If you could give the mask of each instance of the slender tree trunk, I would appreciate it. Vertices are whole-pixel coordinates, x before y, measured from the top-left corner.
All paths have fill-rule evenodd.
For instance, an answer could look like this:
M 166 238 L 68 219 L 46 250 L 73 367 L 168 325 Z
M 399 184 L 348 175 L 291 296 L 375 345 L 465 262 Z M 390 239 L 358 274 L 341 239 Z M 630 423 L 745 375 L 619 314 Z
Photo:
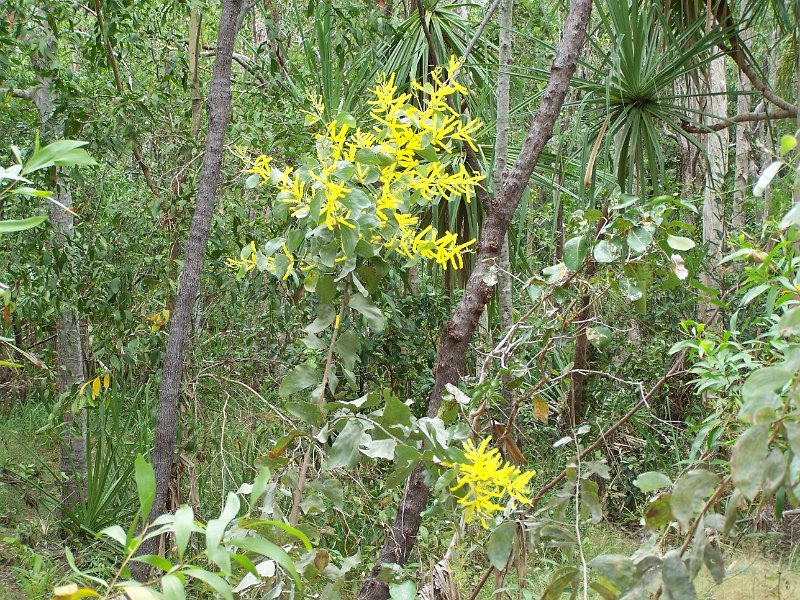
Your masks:
M 740 124 L 736 126 L 735 174 L 733 204 L 731 220 L 731 230 L 739 233 L 745 226 L 744 204 L 749 195 L 750 173 L 751 169 L 750 158 L 750 143 L 747 135 L 748 129 L 746 124 Z M 737 76 L 738 80 L 737 113 L 742 114 L 750 111 L 751 99 L 748 93 L 752 88 L 750 81 L 739 68 Z M 739 34 L 743 42 L 748 45 L 751 36 L 749 28 Z
M 202 20 L 202 14 L 198 8 L 192 7 L 190 11 L 188 52 L 188 56 L 190 75 L 191 113 L 191 132 L 192 138 L 196 138 L 200 129 L 202 108 L 201 103 L 202 101 L 199 82 L 199 62 Z
M 194 213 L 184 254 L 184 267 L 171 320 L 165 360 L 159 394 L 153 462 L 156 479 L 156 496 L 150 515 L 151 521 L 167 509 L 168 491 L 175 450 L 178 407 L 185 352 L 190 328 L 193 305 L 198 294 L 207 240 L 211 224 L 223 157 L 223 145 L 231 111 L 230 73 L 234 45 L 243 17 L 243 0 L 223 0 L 217 43 L 217 48 L 208 101 L 209 121 Z
M 563 28 L 562 38 L 557 47 L 551 70 L 551 77 L 543 94 L 540 106 L 530 126 L 519 157 L 491 205 L 487 209 L 474 268 L 467 283 L 462 299 L 442 332 L 434 373 L 435 382 L 427 408 L 427 416 L 437 415 L 446 383 L 458 384 L 464 369 L 466 354 L 481 314 L 491 296 L 492 290 L 483 279 L 487 271 L 498 260 L 501 246 L 514 213 L 540 155 L 550 137 L 567 93 L 584 40 L 592 4 L 591 0 L 573 0 Z M 385 600 L 390 595 L 387 583 L 379 578 L 383 563 L 405 564 L 414 545 L 421 521 L 421 514 L 427 503 L 429 490 L 424 480 L 425 468 L 421 463 L 414 470 L 407 481 L 394 523 L 387 535 L 384 546 L 375 565 L 359 592 L 360 600 Z
M 725 209 L 723 201 L 723 187 L 727 170 L 728 128 L 708 134 L 706 142 L 708 165 L 705 184 L 702 214 L 702 226 L 703 242 L 707 246 L 710 263 L 713 267 L 722 259 L 725 234 Z M 711 114 L 710 121 L 716 121 L 727 117 L 725 57 L 718 57 L 709 63 L 707 87 L 709 95 L 707 111 Z M 701 274 L 701 282 L 708 287 L 715 288 L 717 284 L 713 275 L 713 269 L 707 270 Z M 701 303 L 700 310 L 701 316 L 713 308 L 705 303 Z
M 501 0 L 499 8 L 499 46 L 496 122 L 496 134 L 494 158 L 494 182 L 495 190 L 501 190 L 505 181 L 510 128 L 509 119 L 512 56 L 511 50 L 513 13 L 513 0 Z M 502 330 L 507 331 L 513 323 L 512 283 L 508 233 L 504 237 L 499 259 L 498 296 Z
M 76 508 L 85 500 L 87 463 L 85 437 L 85 410 L 74 416 L 69 400 L 62 414 L 62 428 L 60 450 L 60 468 L 66 478 L 61 492 L 65 508 Z M 61 297 L 56 329 L 56 350 L 57 390 L 59 395 L 69 393 L 75 385 L 86 379 L 81 341 L 79 318 L 67 299 Z M 67 180 L 60 177 L 59 169 L 54 169 L 50 184 L 55 202 L 49 203 L 48 210 L 50 223 L 54 230 L 54 245 L 63 249 L 74 236 L 74 219 L 72 211 L 72 195 Z M 63 118 L 54 113 L 58 99 L 54 81 L 46 75 L 39 75 L 37 86 L 31 98 L 37 110 L 44 144 L 63 138 Z M 47 25 L 41 25 L 38 30 L 44 41 L 44 52 L 35 54 L 30 58 L 34 70 L 39 73 L 53 72 L 53 65 L 49 62 L 57 57 L 57 41 Z

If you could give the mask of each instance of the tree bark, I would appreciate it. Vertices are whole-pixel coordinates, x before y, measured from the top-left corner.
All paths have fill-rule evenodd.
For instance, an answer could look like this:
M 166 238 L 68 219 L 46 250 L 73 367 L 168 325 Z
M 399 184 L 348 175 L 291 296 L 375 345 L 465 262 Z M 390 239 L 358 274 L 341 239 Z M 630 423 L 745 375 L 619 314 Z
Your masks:
M 702 211 L 702 229 L 703 241 L 708 249 L 708 254 L 711 264 L 715 265 L 722 259 L 725 234 L 725 214 L 722 191 L 727 170 L 728 128 L 720 131 L 708 134 L 706 144 L 708 163 L 704 193 L 704 201 Z M 708 70 L 707 90 L 709 94 L 707 105 L 707 111 L 716 118 L 727 116 L 727 91 L 725 67 L 725 58 L 721 56 L 710 62 Z M 701 274 L 701 282 L 710 289 L 717 285 L 710 269 Z M 702 319 L 714 307 L 702 301 L 700 309 Z
M 499 8 L 499 42 L 497 98 L 496 123 L 496 134 L 494 158 L 494 171 L 493 178 L 496 191 L 502 189 L 505 180 L 509 139 L 509 124 L 510 90 L 512 57 L 511 50 L 513 14 L 513 0 L 501 0 Z M 499 262 L 498 287 L 498 302 L 500 311 L 502 331 L 507 331 L 513 323 L 512 283 L 508 234 L 504 236 Z
M 243 0 L 223 0 L 217 43 L 217 48 L 208 101 L 209 121 L 194 213 L 184 254 L 184 267 L 171 320 L 165 360 L 159 394 L 153 462 L 156 479 L 156 496 L 150 514 L 150 521 L 166 511 L 169 485 L 175 450 L 178 407 L 185 354 L 191 322 L 192 309 L 199 291 L 200 279 L 219 181 L 223 156 L 223 145 L 231 111 L 231 97 L 230 76 L 234 44 L 243 19 Z
M 749 187 L 751 166 L 750 155 L 750 144 L 747 133 L 747 127 L 739 124 L 736 128 L 735 173 L 733 204 L 731 223 L 731 230 L 738 233 L 745 227 L 744 203 L 749 196 Z M 738 75 L 737 115 L 750 112 L 751 99 L 748 93 L 753 88 L 750 82 L 739 68 Z M 741 38 L 744 44 L 749 43 L 751 35 L 749 27 L 741 33 Z M 743 3 L 743 10 L 747 3 Z
M 544 92 L 539 108 L 531 124 L 519 156 L 498 195 L 487 208 L 474 268 L 467 283 L 462 299 L 442 332 L 434 373 L 435 382 L 427 408 L 427 415 L 433 417 L 437 415 L 446 383 L 457 384 L 464 369 L 466 354 L 480 316 L 491 296 L 492 291 L 483 278 L 492 265 L 497 263 L 502 242 L 525 187 L 545 145 L 552 135 L 554 125 L 562 106 L 583 45 L 592 4 L 591 0 L 572 0 L 551 68 L 551 77 Z M 384 546 L 374 567 L 359 592 L 360 600 L 385 600 L 389 595 L 388 584 L 378 577 L 384 563 L 405 564 L 414 545 L 421 521 L 421 514 L 427 503 L 430 489 L 426 486 L 424 465 L 419 464 L 410 475 L 393 525 L 387 535 Z
M 62 492 L 62 501 L 65 508 L 74 509 L 86 499 L 86 481 L 87 463 L 85 437 L 85 410 L 73 415 L 70 401 L 62 412 L 62 426 L 60 449 L 60 469 L 65 477 Z M 42 18 L 42 22 L 37 28 L 38 34 L 42 36 L 44 52 L 31 55 L 31 64 L 38 75 L 38 85 L 28 96 L 37 109 L 43 139 L 46 144 L 64 137 L 64 122 L 61 116 L 56 115 L 57 93 L 53 79 L 45 74 L 55 71 L 51 60 L 57 60 L 58 44 L 52 31 Z M 56 349 L 57 391 L 60 396 L 72 391 L 74 385 L 85 380 L 85 371 L 81 342 L 79 318 L 67 299 L 61 297 L 56 328 Z M 74 236 L 74 217 L 72 211 L 72 195 L 68 182 L 60 176 L 59 169 L 54 168 L 50 182 L 54 201 L 48 204 L 49 219 L 54 231 L 53 239 L 56 247 L 64 248 Z

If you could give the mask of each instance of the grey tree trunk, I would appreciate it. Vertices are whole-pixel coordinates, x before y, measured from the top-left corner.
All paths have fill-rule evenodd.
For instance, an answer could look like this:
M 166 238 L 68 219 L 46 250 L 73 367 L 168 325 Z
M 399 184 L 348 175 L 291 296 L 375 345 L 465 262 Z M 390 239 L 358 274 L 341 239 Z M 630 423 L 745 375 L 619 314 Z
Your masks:
M 497 91 L 496 128 L 496 136 L 494 158 L 494 180 L 495 190 L 501 190 L 505 181 L 510 127 L 509 121 L 510 91 L 512 56 L 511 50 L 513 13 L 513 0 L 501 0 L 499 8 L 499 67 Z M 502 330 L 507 331 L 513 324 L 512 282 L 508 234 L 504 237 L 499 259 L 498 294 Z
M 150 513 L 151 520 L 167 510 L 168 491 L 175 450 L 178 407 L 185 354 L 191 323 L 193 305 L 198 294 L 208 235 L 210 229 L 223 158 L 223 145 L 231 110 L 230 71 L 235 40 L 243 19 L 243 0 L 223 0 L 216 55 L 208 101 L 209 121 L 194 213 L 184 254 L 184 267 L 171 320 L 165 360 L 159 394 L 153 462 L 156 479 L 156 497 Z
M 740 232 L 745 226 L 744 202 L 750 197 L 749 191 L 751 168 L 750 153 L 751 149 L 748 134 L 747 124 L 736 125 L 735 174 L 733 204 L 731 219 L 731 231 Z M 751 99 L 748 93 L 752 88 L 750 81 L 739 68 L 737 77 L 739 92 L 737 99 L 737 113 L 742 114 L 750 111 Z M 749 28 L 740 33 L 740 37 L 745 44 L 749 44 L 751 33 Z
M 707 247 L 711 265 L 715 266 L 723 257 L 723 247 L 725 235 L 725 208 L 722 194 L 727 170 L 728 130 L 727 128 L 717 132 L 709 133 L 706 137 L 706 144 L 708 163 L 704 192 L 704 200 L 702 212 L 702 230 L 703 242 Z M 727 117 L 725 58 L 721 56 L 711 61 L 708 67 L 707 89 L 709 94 L 706 110 L 713 116 L 709 118 L 713 122 Z M 701 282 L 708 287 L 713 288 L 717 286 L 712 269 L 701 274 Z M 712 308 L 704 302 L 700 306 L 701 318 Z
M 467 283 L 461 300 L 442 332 L 434 370 L 435 382 L 428 402 L 427 416 L 436 416 L 439 410 L 442 394 L 447 384 L 458 384 L 464 370 L 466 355 L 480 316 L 492 294 L 492 288 L 484 281 L 487 270 L 498 261 L 501 246 L 520 199 L 543 149 L 551 136 L 569 87 L 583 45 L 592 4 L 591 0 L 572 0 L 551 68 L 551 77 L 544 91 L 539 108 L 530 126 L 519 156 L 494 201 L 488 205 L 474 268 Z M 393 525 L 387 533 L 385 543 L 375 565 L 359 591 L 359 600 L 386 600 L 389 596 L 389 585 L 379 577 L 383 563 L 402 565 L 406 563 L 414 546 L 421 522 L 421 515 L 427 503 L 430 490 L 425 483 L 425 468 L 420 463 L 409 476 Z
M 62 427 L 60 450 L 60 470 L 65 476 L 62 497 L 64 506 L 71 509 L 80 505 L 86 498 L 86 477 L 87 463 L 85 437 L 85 410 L 74 416 L 69 401 L 62 413 Z M 70 392 L 74 385 L 85 380 L 85 372 L 78 315 L 67 298 L 61 297 L 59 301 L 59 312 L 56 328 L 56 350 L 57 390 L 59 395 Z M 50 223 L 54 231 L 53 240 L 56 247 L 65 247 L 74 236 L 74 219 L 72 211 L 72 195 L 67 180 L 61 177 L 59 169 L 53 169 L 50 184 L 55 202 L 50 203 L 48 209 Z M 45 144 L 64 137 L 63 118 L 54 114 L 58 98 L 52 78 L 46 75 L 39 75 L 37 87 L 33 91 L 31 99 L 36 107 L 41 127 L 41 137 Z M 43 52 L 33 54 L 31 58 L 32 66 L 37 73 L 43 74 L 53 72 L 52 60 L 57 60 L 57 41 L 43 19 L 38 31 L 44 41 Z

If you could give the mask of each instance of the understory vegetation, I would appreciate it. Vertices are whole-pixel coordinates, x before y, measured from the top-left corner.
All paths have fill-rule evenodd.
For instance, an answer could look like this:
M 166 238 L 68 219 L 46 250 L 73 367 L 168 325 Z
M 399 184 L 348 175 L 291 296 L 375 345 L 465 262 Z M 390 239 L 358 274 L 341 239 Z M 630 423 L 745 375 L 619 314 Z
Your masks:
M 149 600 L 294 598 L 399 600 L 800 598 L 800 133 L 800 2 L 712 0 L 703 4 L 621 0 L 348 2 L 344 0 L 55 1 L 3 0 L 0 4 L 0 525 L 0 598 Z

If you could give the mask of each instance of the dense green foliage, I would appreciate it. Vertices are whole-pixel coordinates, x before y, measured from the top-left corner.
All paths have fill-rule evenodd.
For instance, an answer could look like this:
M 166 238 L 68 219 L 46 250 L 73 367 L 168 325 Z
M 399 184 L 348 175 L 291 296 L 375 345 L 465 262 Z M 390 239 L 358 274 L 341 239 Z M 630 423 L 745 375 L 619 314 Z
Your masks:
M 547 83 L 567 4 L 519 2 L 513 9 L 513 65 L 497 65 L 504 32 L 494 20 L 478 25 L 497 4 L 263 1 L 250 5 L 235 43 L 232 112 L 184 365 L 166 514 L 147 520 L 157 490 L 151 455 L 159 433 L 159 392 L 201 174 L 220 5 L 204 1 L 51 3 L 11 0 L 0 4 L 0 135 L 0 310 L 0 598 L 279 598 L 355 598 L 408 496 L 417 467 L 430 493 L 408 562 L 375 567 L 394 599 L 489 597 L 494 587 L 518 598 L 695 598 L 723 580 L 740 537 L 754 535 L 767 517 L 779 532 L 787 511 L 800 509 L 800 241 L 800 167 L 797 140 L 797 15 L 774 2 L 715 3 L 699 10 L 673 3 L 601 0 L 594 8 L 586 41 L 554 134 L 537 163 L 508 231 L 512 296 L 497 286 L 453 384 L 438 397 L 436 359 L 446 336 L 457 336 L 453 313 L 469 292 L 485 216 L 503 202 L 504 189 L 493 182 L 499 72 L 511 72 L 509 171 Z M 81 372 L 70 372 L 66 327 L 73 322 L 79 335 L 72 347 Z M 482 270 L 483 284 L 495 286 L 505 269 L 499 260 Z M 714 114 L 714 85 L 722 88 L 726 114 Z M 512 303 L 512 326 L 503 326 L 502 302 Z

